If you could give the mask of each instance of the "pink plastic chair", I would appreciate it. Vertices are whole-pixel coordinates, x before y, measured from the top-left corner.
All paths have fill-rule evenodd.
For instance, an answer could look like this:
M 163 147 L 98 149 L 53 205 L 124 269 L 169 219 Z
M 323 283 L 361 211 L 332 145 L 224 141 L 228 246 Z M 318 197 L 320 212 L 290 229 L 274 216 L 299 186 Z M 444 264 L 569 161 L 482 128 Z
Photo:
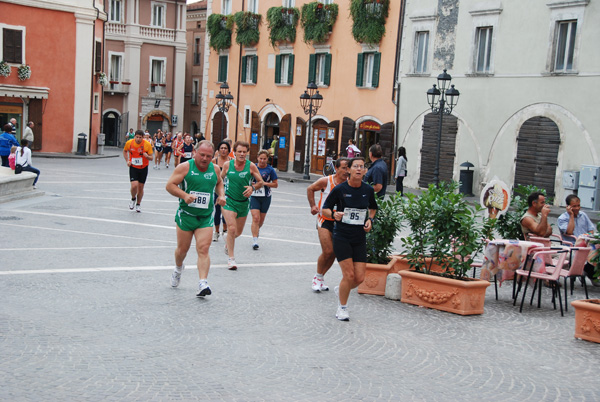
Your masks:
M 568 311 L 567 294 L 567 278 L 571 278 L 571 282 L 570 286 L 571 290 L 571 295 L 573 295 L 573 291 L 574 283 L 577 277 L 580 277 L 586 294 L 586 299 L 589 299 L 586 281 L 586 276 L 584 271 L 584 267 L 587 261 L 589 254 L 592 249 L 591 247 L 570 247 L 570 254 L 569 269 L 560 269 L 560 277 L 564 278 L 565 306 L 565 310 Z
M 559 303 L 561 312 L 561 316 L 564 316 L 559 284 L 560 279 L 561 269 L 551 269 L 555 267 L 563 268 L 569 248 L 554 249 L 544 248 L 534 250 L 529 269 L 518 269 L 516 272 L 519 282 L 517 291 L 515 297 L 515 301 L 521 288 L 523 277 L 526 277 L 526 283 L 523 291 L 523 295 L 520 307 L 520 313 L 522 311 L 527 289 L 530 279 L 535 279 L 534 288 L 531 299 L 530 304 L 532 304 L 535 293 L 535 286 L 539 286 L 538 301 L 538 309 L 541 304 L 542 283 L 547 280 L 552 288 L 552 300 L 555 310 L 556 306 L 555 298 L 558 294 Z M 538 272 L 532 272 L 534 263 L 538 258 L 542 259 L 546 266 Z M 546 259 L 555 253 L 559 255 L 555 265 L 547 264 Z M 548 268 L 545 273 L 544 268 Z

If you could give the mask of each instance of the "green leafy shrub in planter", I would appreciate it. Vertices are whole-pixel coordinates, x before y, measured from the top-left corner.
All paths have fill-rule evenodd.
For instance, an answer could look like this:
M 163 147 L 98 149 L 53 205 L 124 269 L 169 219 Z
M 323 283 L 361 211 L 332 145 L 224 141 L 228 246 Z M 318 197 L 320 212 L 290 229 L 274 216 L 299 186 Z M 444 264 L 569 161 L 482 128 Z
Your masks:
M 234 14 L 233 19 L 236 26 L 236 42 L 244 46 L 252 46 L 259 42 L 260 33 L 258 28 L 262 21 L 262 16 L 259 14 L 255 14 L 251 12 L 245 12 L 241 11 Z
M 210 37 L 210 47 L 217 51 L 231 47 L 231 39 L 233 24 L 233 18 L 219 14 L 211 14 L 207 20 L 207 27 Z
M 296 8 L 272 7 L 267 12 L 267 21 L 270 34 L 270 40 L 273 47 L 275 47 L 277 42 L 281 42 L 286 41 L 291 42 L 295 42 L 297 26 L 299 18 L 299 10 Z
M 437 265 L 441 267 L 441 275 L 458 279 L 465 279 L 473 261 L 473 256 L 482 249 L 485 244 L 485 239 L 490 237 L 495 220 L 478 216 L 482 208 L 478 206 L 471 206 L 464 198 L 463 194 L 457 192 L 459 183 L 453 182 L 442 182 L 437 186 L 430 184 L 428 189 L 419 196 L 412 194 L 406 194 L 408 200 L 400 204 L 402 219 L 407 222 L 412 231 L 410 235 L 402 239 L 404 253 L 411 267 L 427 274 L 431 274 L 433 266 Z
M 524 240 L 520 225 L 521 218 L 528 209 L 527 197 L 534 192 L 542 192 L 546 197 L 546 191 L 535 186 L 531 185 L 524 186 L 519 184 L 514 190 L 509 210 L 504 214 L 498 218 L 495 226 L 497 231 L 501 238 L 506 239 L 511 239 Z M 546 203 L 551 203 L 551 199 L 547 199 Z
M 352 0 L 350 7 L 351 18 L 353 19 L 352 34 L 355 40 L 360 43 L 366 43 L 375 44 L 380 42 L 385 33 L 385 25 L 389 10 L 389 0 Z
M 0 76 L 6 77 L 10 76 L 11 70 L 11 68 L 8 63 L 2 60 L 1 62 L 0 60 Z
M 393 253 L 392 244 L 398 232 L 401 228 L 402 224 L 400 213 L 400 204 L 403 200 L 398 192 L 390 196 L 388 196 L 386 200 L 382 200 L 376 197 L 378 208 L 372 230 L 366 234 L 367 262 L 375 264 L 387 264 L 389 260 L 388 256 Z
M 333 4 L 325 5 L 320 2 L 311 2 L 303 5 L 301 15 L 301 24 L 304 30 L 304 41 L 307 43 L 321 43 L 326 41 L 331 30 L 337 18 L 339 8 L 337 4 Z

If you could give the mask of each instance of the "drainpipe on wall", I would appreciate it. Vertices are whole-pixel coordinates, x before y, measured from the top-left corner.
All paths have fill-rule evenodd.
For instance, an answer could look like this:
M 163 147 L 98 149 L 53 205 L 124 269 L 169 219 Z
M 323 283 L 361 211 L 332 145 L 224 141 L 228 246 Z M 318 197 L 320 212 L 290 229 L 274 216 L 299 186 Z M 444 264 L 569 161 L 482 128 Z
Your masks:
M 240 44 L 239 47 L 239 62 L 238 69 L 237 102 L 238 107 L 236 107 L 236 116 L 234 129 L 235 131 L 235 139 L 237 142 L 238 138 L 238 134 L 237 130 L 239 117 L 239 105 L 241 104 L 240 99 L 241 78 L 242 62 L 242 44 Z M 245 0 L 242 0 L 242 11 L 244 11 L 245 4 Z

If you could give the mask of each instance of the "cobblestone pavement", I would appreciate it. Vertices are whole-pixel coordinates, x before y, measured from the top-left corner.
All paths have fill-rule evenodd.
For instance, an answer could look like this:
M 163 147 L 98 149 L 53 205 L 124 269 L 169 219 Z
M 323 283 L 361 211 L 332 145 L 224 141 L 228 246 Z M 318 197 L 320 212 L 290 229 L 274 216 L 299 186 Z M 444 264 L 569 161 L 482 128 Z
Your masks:
M 310 284 L 320 249 L 305 197 L 306 184 L 281 182 L 261 234 L 260 250 L 252 251 L 249 222 L 235 252 L 239 271 L 227 271 L 222 239 L 211 247 L 212 268 L 208 279 L 214 294 L 203 300 L 196 298 L 195 251 L 190 251 L 180 287 L 173 290 L 169 284 L 175 243 L 174 216 L 177 201 L 163 190 L 171 170 L 151 170 L 141 214 L 128 211 L 128 172 L 121 158 L 88 160 L 38 159 L 33 161 L 42 171 L 39 186 L 46 196 L 0 205 L 0 231 L 3 239 L 0 252 L 0 401 L 36 400 L 222 400 L 231 401 L 456 400 L 525 401 L 554 400 L 600 400 L 600 387 L 596 384 L 600 350 L 598 344 L 574 339 L 574 313 L 571 307 L 564 317 L 551 307 L 548 289 L 544 289 L 541 309 L 527 305 L 521 315 L 511 302 L 511 285 L 500 288 L 500 300 L 494 300 L 493 286 L 488 289 L 484 315 L 464 317 L 352 292 L 350 299 L 350 323 L 335 320 L 336 299 L 333 292 L 311 293 Z M 342 278 L 336 265 L 325 278 L 331 288 Z M 585 297 L 579 285 L 570 300 Z M 600 297 L 600 289 L 592 288 L 590 297 Z

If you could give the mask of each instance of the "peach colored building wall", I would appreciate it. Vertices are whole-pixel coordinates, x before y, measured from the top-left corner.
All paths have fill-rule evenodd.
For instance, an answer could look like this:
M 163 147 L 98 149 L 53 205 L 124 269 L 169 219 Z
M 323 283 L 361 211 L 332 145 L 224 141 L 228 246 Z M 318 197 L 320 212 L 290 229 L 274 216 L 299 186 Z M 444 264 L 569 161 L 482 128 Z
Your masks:
M 240 58 L 240 46 L 235 41 L 235 26 L 232 35 L 232 46 L 228 49 L 229 63 L 227 80 L 234 102 L 227 115 L 229 137 L 251 140 L 251 129 L 243 124 L 245 107 L 250 106 L 252 112 L 257 112 L 264 130 L 264 119 L 270 110 L 280 117 L 289 114 L 292 122 L 288 162 L 293 163 L 296 137 L 296 117 L 307 119 L 299 100 L 308 83 L 309 56 L 317 51 L 329 52 L 332 56 L 330 86 L 318 88 L 324 99 L 315 120 L 321 119 L 327 123 L 339 120 L 337 154 L 344 153 L 347 144 L 341 141 L 342 122 L 345 116 L 355 121 L 354 138 L 358 139 L 359 134 L 358 125 L 362 120 L 372 120 L 380 124 L 393 124 L 395 120 L 395 107 L 392 101 L 398 22 L 400 14 L 400 1 L 390 1 L 389 14 L 386 23 L 386 34 L 380 43 L 371 48 L 356 42 L 351 35 L 352 21 L 349 8 L 350 1 L 335 1 L 339 6 L 339 12 L 330 37 L 325 43 L 314 46 L 303 41 L 304 30 L 298 22 L 296 40 L 286 51 L 291 50 L 295 57 L 293 85 L 279 85 L 274 83 L 274 57 L 282 52 L 282 48 L 273 48 L 270 43 L 266 17 L 268 8 L 282 5 L 281 0 L 260 0 L 258 13 L 262 15 L 259 43 L 253 48 L 241 48 L 241 55 L 256 54 L 259 60 L 256 84 L 237 84 Z M 219 54 L 210 48 L 207 68 L 205 115 L 203 121 L 207 138 L 210 138 L 213 117 L 216 111 L 216 97 L 220 85 L 217 81 Z M 357 54 L 374 50 L 382 53 L 378 88 L 360 88 L 356 86 L 357 64 Z M 221 1 L 209 1 L 208 14 L 220 13 Z M 232 15 L 241 10 L 241 2 L 233 1 Z M 297 0 L 295 6 L 300 10 L 307 1 Z M 388 158 L 395 149 L 392 144 Z

